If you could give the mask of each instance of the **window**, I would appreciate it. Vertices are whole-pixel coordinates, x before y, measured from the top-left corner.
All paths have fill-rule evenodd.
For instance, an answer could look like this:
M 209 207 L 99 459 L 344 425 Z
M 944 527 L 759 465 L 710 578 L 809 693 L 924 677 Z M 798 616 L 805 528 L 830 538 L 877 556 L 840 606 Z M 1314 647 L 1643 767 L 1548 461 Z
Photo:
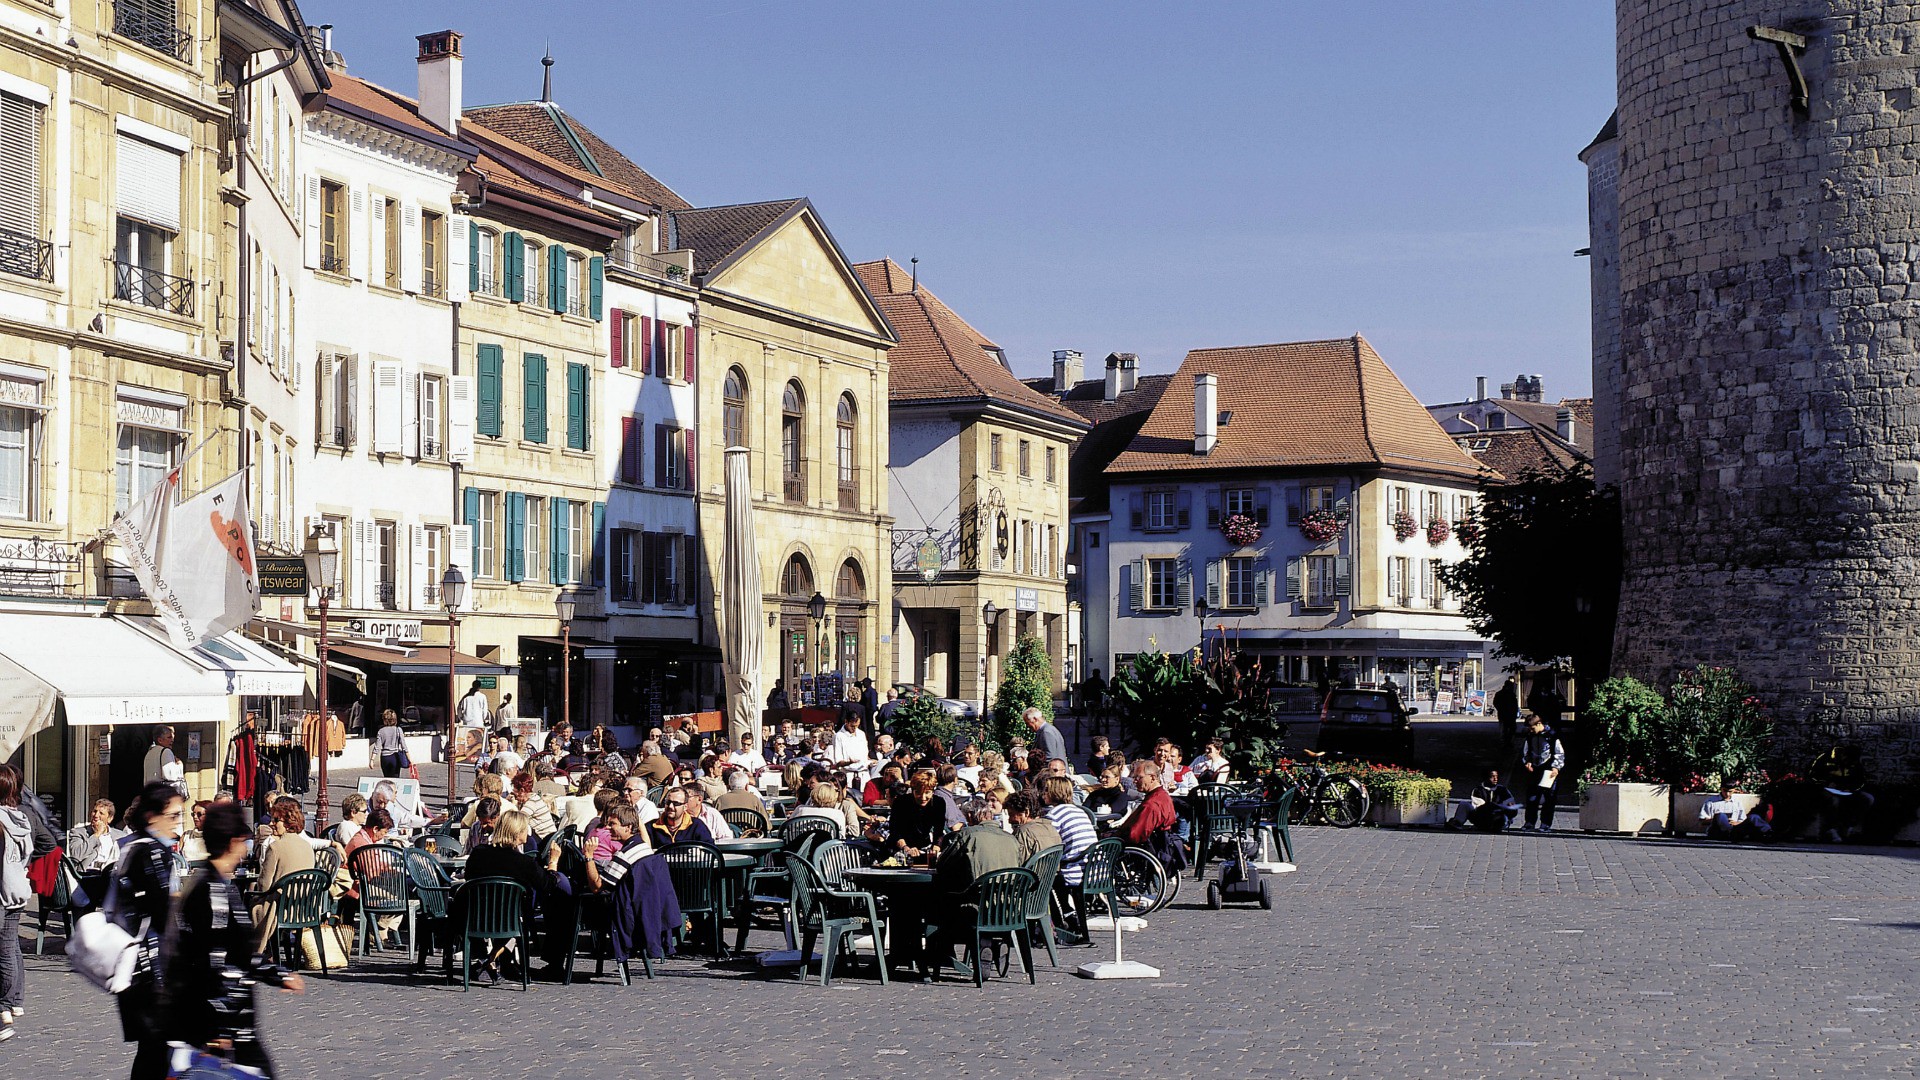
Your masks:
M 1411 585 L 1409 577 L 1409 559 L 1405 557 L 1391 557 L 1388 563 L 1388 579 L 1387 583 L 1388 601 L 1401 606 L 1409 606 L 1411 599 L 1410 591 Z
M 347 258 L 348 249 L 349 211 L 345 186 L 337 182 L 323 179 L 320 183 L 320 270 L 331 273 L 346 274 L 349 269 Z M 397 288 L 397 241 L 389 241 L 389 261 Z M 398 230 L 398 219 L 389 202 L 388 228 Z
M 193 37 L 180 27 L 174 0 L 114 0 L 114 34 L 185 62 L 190 53 Z
M 318 358 L 315 384 L 317 393 L 316 441 L 319 445 L 345 449 L 353 446 L 356 438 L 357 396 L 357 357 L 347 355 L 323 354 Z
M 1444 493 L 1436 491 L 1430 491 L 1425 494 L 1425 514 L 1424 521 L 1446 521 L 1445 503 L 1446 497 Z
M 674 606 L 686 605 L 691 594 L 689 555 L 690 539 L 682 533 L 643 533 L 642 563 L 645 575 L 642 602 Z
M 782 572 L 780 592 L 784 595 L 805 600 L 815 591 L 813 579 L 809 565 L 803 556 L 795 553 L 789 560 Z
M 114 298 L 179 315 L 192 315 L 192 281 L 166 273 L 172 264 L 172 244 L 176 234 L 171 230 L 123 216 L 117 219 L 116 230 Z
M 1230 557 L 1222 561 L 1222 578 L 1224 606 L 1228 608 L 1254 608 L 1260 605 L 1257 594 L 1258 570 L 1258 560 L 1251 557 Z
M 439 580 L 446 560 L 446 542 L 445 529 L 440 526 L 426 526 L 422 532 L 423 548 L 421 567 L 426 580 L 419 585 L 423 606 L 430 608 L 440 604 Z
M 43 384 L 36 380 L 19 379 L 0 375 L 0 518 L 33 519 L 37 512 L 40 404 L 43 394 Z
M 1055 483 L 1057 479 L 1057 448 L 1050 446 L 1045 449 L 1045 480 L 1049 483 Z
M 609 541 L 612 558 L 611 590 L 613 599 L 620 602 L 634 602 L 638 595 L 638 576 L 640 552 L 640 534 L 627 530 L 616 529 L 611 532 Z
M 172 470 L 181 439 L 176 432 L 121 423 L 119 427 L 116 467 L 115 511 L 123 511 L 142 498 Z
M 864 600 L 866 596 L 864 578 L 857 563 L 849 558 L 841 566 L 836 577 L 835 594 L 837 599 L 859 601 Z
M 994 471 L 1004 471 L 1003 452 L 1003 437 L 997 433 L 992 433 L 989 439 L 989 468 Z
M 746 419 L 746 377 L 738 368 L 729 368 L 723 385 L 723 435 L 726 447 L 739 446 L 748 446 Z
M 375 198 L 375 208 L 381 229 L 382 259 L 382 284 L 385 288 L 396 291 L 402 290 L 404 281 L 403 264 L 403 210 L 398 200 L 391 198 Z
M 351 551 L 351 532 L 344 517 L 323 516 L 321 522 L 327 534 L 332 537 L 340 549 L 340 556 L 336 561 L 334 578 L 330 585 L 335 602 L 341 602 L 347 599 L 346 587 L 350 584 L 349 571 L 355 560 Z
M 686 327 L 656 319 L 653 323 L 653 358 L 652 373 L 670 381 L 685 381 L 685 347 Z
M 441 375 L 430 374 L 421 376 L 419 398 L 420 457 L 427 460 L 442 460 L 444 453 L 443 415 L 444 411 L 442 404 L 445 399 L 445 380 Z
M 476 232 L 474 244 L 474 260 L 475 291 L 485 295 L 500 296 L 500 284 L 497 274 L 497 247 L 500 238 L 496 231 L 480 227 Z
M 523 295 L 519 299 L 526 304 L 537 304 L 539 300 L 539 274 L 532 269 L 540 265 L 539 259 L 541 247 L 535 240 L 523 239 L 524 258 L 522 262 Z
M 662 462 L 659 486 L 670 489 L 690 489 L 687 460 L 690 434 L 687 430 L 667 425 L 661 425 L 658 439 Z
M 42 237 L 42 191 L 44 186 L 41 175 L 42 105 L 13 94 L 0 93 L 0 273 L 52 281 L 52 245 Z
M 1224 493 L 1225 512 L 1227 516 L 1242 515 L 1252 518 L 1255 513 L 1255 493 L 1253 488 L 1227 488 Z
M 1028 477 L 1032 476 L 1031 465 L 1031 441 L 1023 439 L 1018 442 L 1018 474 L 1023 477 Z
M 1146 528 L 1150 530 L 1170 530 L 1177 527 L 1177 514 L 1175 493 L 1170 491 L 1156 491 L 1146 493 Z
M 536 354 L 524 354 L 523 359 L 523 437 L 525 441 L 543 445 L 547 440 L 547 395 L 546 362 L 543 356 Z
M 525 499 L 524 519 L 517 523 L 521 533 L 521 542 L 524 555 L 522 580 L 536 582 L 543 581 L 547 576 L 547 568 L 540 555 L 544 549 L 542 536 L 550 526 L 546 498 L 528 495 Z
M 1315 485 L 1306 488 L 1306 507 L 1309 512 L 1324 510 L 1331 512 L 1335 509 L 1334 487 L 1330 485 Z
M 398 610 L 397 581 L 399 529 L 394 522 L 375 522 L 375 530 L 377 561 L 377 576 L 375 603 L 382 610 Z
M 1337 603 L 1336 556 L 1326 555 L 1310 555 L 1303 558 L 1305 575 L 1304 599 L 1308 607 L 1332 607 Z
M 856 418 L 855 405 L 851 394 L 842 394 L 836 416 L 836 467 L 839 495 L 839 507 L 844 510 L 856 510 L 859 504 L 858 471 L 856 461 Z
M 1429 559 L 1423 562 L 1420 596 L 1428 599 L 1431 607 L 1438 609 L 1445 607 L 1444 583 L 1440 579 L 1438 571 L 1441 564 L 1439 560 Z
M 1408 487 L 1396 485 L 1390 488 L 1390 516 L 1411 512 L 1411 492 Z
M 591 551 L 588 521 L 589 505 L 579 500 L 570 500 L 566 502 L 567 552 L 567 583 L 581 583 L 587 580 L 586 574 Z
M 1146 560 L 1147 578 L 1147 599 L 1149 607 L 1159 609 L 1173 609 L 1181 606 L 1179 593 L 1180 577 L 1178 560 L 1171 558 L 1152 558 Z
M 782 428 L 781 441 L 785 500 L 789 502 L 801 503 L 806 501 L 805 457 L 803 452 L 804 396 L 798 382 L 789 382 L 784 390 L 782 404 Z
M 475 578 L 499 579 L 503 577 L 501 561 L 499 557 L 501 544 L 498 529 L 498 494 L 493 492 L 481 491 L 477 493 L 476 510 L 472 523 L 478 558 L 472 572 Z
M 583 451 L 590 449 L 590 369 L 584 364 L 568 363 L 566 367 L 567 393 L 567 449 Z
M 443 261 L 445 218 L 441 213 L 423 210 L 421 214 L 421 263 L 422 271 L 421 294 L 433 297 L 445 297 L 445 269 Z

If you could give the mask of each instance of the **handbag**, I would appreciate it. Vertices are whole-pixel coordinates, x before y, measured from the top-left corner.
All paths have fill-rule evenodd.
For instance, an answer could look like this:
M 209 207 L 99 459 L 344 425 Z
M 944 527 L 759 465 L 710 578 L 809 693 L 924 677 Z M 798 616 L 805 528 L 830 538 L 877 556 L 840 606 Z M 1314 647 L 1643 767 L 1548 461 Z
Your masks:
M 326 947 L 325 962 L 327 971 L 344 970 L 348 965 L 348 959 L 352 949 L 352 934 L 344 927 L 336 924 L 320 928 L 320 932 L 326 934 L 325 943 Z M 321 970 L 321 957 L 315 929 L 310 928 L 299 931 L 299 942 L 304 970 Z
M 103 911 L 92 911 L 80 917 L 75 923 L 65 951 L 72 969 L 102 990 L 114 994 L 122 993 L 134 983 L 140 964 L 143 941 L 149 925 L 143 920 L 139 935 L 128 934 Z
M 256 1080 L 267 1075 L 262 1070 L 234 1063 L 200 1048 L 176 1044 L 172 1044 L 167 1080 L 235 1080 L 241 1078 Z

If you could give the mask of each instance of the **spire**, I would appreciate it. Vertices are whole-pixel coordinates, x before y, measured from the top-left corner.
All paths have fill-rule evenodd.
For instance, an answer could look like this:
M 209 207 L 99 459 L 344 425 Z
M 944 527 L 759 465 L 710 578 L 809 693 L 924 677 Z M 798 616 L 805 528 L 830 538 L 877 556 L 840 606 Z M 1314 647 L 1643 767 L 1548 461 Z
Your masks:
M 546 53 L 541 62 L 543 69 L 543 84 L 541 98 L 542 102 L 551 102 L 551 79 L 552 69 L 555 62 L 551 53 L 550 40 L 547 46 Z

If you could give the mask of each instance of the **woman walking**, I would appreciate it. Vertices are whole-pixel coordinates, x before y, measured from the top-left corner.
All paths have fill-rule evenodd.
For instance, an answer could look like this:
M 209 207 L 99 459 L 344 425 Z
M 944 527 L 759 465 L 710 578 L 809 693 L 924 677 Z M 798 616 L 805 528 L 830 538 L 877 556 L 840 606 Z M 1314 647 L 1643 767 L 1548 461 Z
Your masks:
M 204 830 L 209 856 L 206 868 L 194 874 L 175 906 L 163 950 L 167 1037 L 203 1049 L 273 1077 L 273 1065 L 255 1029 L 255 983 L 266 983 L 297 994 L 305 989 L 301 977 L 265 961 L 255 949 L 255 930 L 243 895 L 232 879 L 236 869 L 246 858 L 249 831 L 240 805 L 223 800 L 208 808 Z
M 24 1001 L 24 970 L 19 934 L 21 917 L 30 899 L 35 895 L 28 878 L 28 864 L 55 849 L 55 840 L 35 816 L 20 807 L 22 781 L 20 772 L 10 764 L 0 764 L 0 1042 L 13 1037 L 16 1018 L 22 1013 Z
M 147 958 L 133 983 L 116 997 L 124 1040 L 138 1044 L 131 1072 L 132 1080 L 165 1080 L 169 1067 L 168 1034 L 161 1004 L 163 974 L 158 960 L 161 935 L 165 932 L 179 865 L 175 852 L 182 827 L 184 800 L 171 782 L 157 781 L 146 784 L 130 809 L 128 823 L 135 834 L 123 850 L 110 887 L 112 919 L 125 931 L 139 940 Z
M 383 776 L 387 778 L 397 778 L 410 763 L 407 752 L 404 735 L 397 713 L 390 708 L 382 712 L 382 726 L 373 738 L 373 750 L 378 755 Z

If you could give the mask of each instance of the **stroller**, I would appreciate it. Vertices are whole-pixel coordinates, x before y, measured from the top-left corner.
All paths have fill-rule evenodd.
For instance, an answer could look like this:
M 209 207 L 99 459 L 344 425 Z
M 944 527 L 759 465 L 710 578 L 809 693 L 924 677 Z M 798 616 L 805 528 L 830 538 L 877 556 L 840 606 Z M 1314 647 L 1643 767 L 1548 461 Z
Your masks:
M 1271 910 L 1272 905 L 1268 875 L 1255 864 L 1249 850 L 1252 841 L 1243 835 L 1224 841 L 1232 846 L 1232 854 L 1221 863 L 1217 879 L 1207 884 L 1207 907 L 1217 910 L 1225 903 L 1258 903 L 1263 910 Z

